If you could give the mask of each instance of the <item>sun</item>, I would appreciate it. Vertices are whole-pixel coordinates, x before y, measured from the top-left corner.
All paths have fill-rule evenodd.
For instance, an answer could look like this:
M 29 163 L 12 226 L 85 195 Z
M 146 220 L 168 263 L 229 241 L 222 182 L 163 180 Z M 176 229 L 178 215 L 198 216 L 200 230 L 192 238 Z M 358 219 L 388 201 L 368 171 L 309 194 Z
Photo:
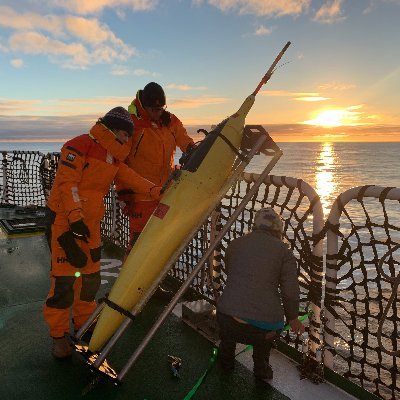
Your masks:
M 343 121 L 347 113 L 343 110 L 326 110 L 321 112 L 320 112 L 318 116 L 315 118 L 311 120 L 306 121 L 303 123 L 314 125 L 325 127 L 335 127 L 339 126 L 344 125 L 344 121 Z

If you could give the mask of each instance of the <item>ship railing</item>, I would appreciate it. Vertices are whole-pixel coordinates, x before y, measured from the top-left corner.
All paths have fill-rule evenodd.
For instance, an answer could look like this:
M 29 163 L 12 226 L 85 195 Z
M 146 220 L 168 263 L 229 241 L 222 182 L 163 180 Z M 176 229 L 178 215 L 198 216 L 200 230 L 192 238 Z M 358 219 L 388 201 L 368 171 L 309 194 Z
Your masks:
M 0 205 L 11 205 L 26 206 L 30 205 L 41 206 L 45 206 L 45 197 L 41 180 L 40 167 L 44 156 L 41 152 L 35 151 L 1 151 L 0 187 Z
M 394 283 L 400 277 L 400 233 L 399 218 L 400 188 L 373 186 L 354 187 L 340 194 L 333 205 L 325 225 L 327 239 L 324 311 L 324 361 L 326 366 L 380 397 L 387 399 L 400 399 L 400 382 L 399 378 L 400 358 L 399 344 L 400 332 L 400 296 Z M 385 316 L 384 308 L 388 308 Z
M 337 198 L 325 223 L 319 198 L 310 185 L 299 179 L 269 175 L 215 249 L 209 260 L 192 283 L 191 288 L 214 305 L 225 285 L 224 254 L 227 244 L 234 238 L 240 236 L 250 230 L 255 212 L 261 207 L 272 206 L 281 213 L 285 228 L 284 237 L 297 257 L 299 280 L 301 291 L 301 307 L 310 314 L 309 333 L 311 358 L 318 361 L 322 350 L 325 366 L 382 398 L 391 399 L 400 397 L 399 383 L 397 378 L 399 371 L 399 357 L 388 354 L 387 349 L 398 351 L 400 305 L 393 293 L 394 281 L 386 278 L 399 276 L 400 232 L 399 213 L 400 189 L 369 186 L 354 188 L 343 193 Z M 1 151 L 2 165 L 0 172 L 0 205 L 5 206 L 44 206 L 56 173 L 59 153 L 44 154 L 33 151 Z M 257 174 L 244 173 L 241 180 L 231 189 L 180 256 L 169 275 L 183 282 L 209 246 L 249 189 Z M 129 220 L 123 213 L 112 186 L 105 200 L 106 213 L 101 225 L 103 239 L 111 242 L 122 248 L 127 248 L 129 239 Z M 280 340 L 288 343 L 300 353 L 305 349 L 303 341 L 285 331 Z M 385 306 L 392 300 L 389 312 L 385 314 Z M 382 263 L 384 275 L 377 268 Z M 326 235 L 327 240 L 325 252 L 323 241 Z

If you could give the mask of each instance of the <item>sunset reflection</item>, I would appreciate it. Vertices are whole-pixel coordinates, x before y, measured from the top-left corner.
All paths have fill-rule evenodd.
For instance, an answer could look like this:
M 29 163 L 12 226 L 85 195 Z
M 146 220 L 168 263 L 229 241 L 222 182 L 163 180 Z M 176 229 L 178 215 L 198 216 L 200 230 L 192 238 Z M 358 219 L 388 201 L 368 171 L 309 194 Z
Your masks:
M 326 142 L 328 143 L 321 143 L 321 148 L 316 161 L 315 189 L 320 197 L 323 209 L 325 215 L 327 215 L 333 202 L 337 185 L 337 180 L 335 173 L 337 161 L 333 143 Z

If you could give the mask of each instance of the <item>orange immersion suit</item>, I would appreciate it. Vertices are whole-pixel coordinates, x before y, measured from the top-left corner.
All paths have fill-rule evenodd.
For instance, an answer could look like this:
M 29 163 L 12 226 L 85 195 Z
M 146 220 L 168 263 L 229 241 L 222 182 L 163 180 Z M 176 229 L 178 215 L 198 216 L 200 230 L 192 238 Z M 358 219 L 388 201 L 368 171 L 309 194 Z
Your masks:
M 71 307 L 75 330 L 79 329 L 96 307 L 95 297 L 100 285 L 100 268 L 101 248 L 100 223 L 105 211 L 103 200 L 115 178 L 135 192 L 157 199 L 159 195 L 156 185 L 138 174 L 122 162 L 126 157 L 131 147 L 131 140 L 123 145 L 105 125 L 97 122 L 89 133 L 76 137 L 65 143 L 62 149 L 57 174 L 47 204 L 50 210 L 54 212 L 55 218 L 51 228 L 51 248 L 52 252 L 51 269 L 51 287 L 44 308 L 44 316 L 49 326 L 51 336 L 57 338 L 69 332 L 69 320 Z M 88 259 L 83 268 L 76 268 L 67 260 L 67 256 L 58 239 L 69 230 L 71 224 L 82 219 L 89 229 L 90 235 L 87 241 L 79 240 L 75 241 Z
M 147 179 L 153 182 L 157 185 L 163 186 L 174 169 L 174 155 L 177 146 L 184 152 L 187 151 L 189 147 L 195 144 L 188 134 L 182 123 L 174 114 L 164 111 L 159 122 L 151 121 L 140 100 L 138 91 L 136 97 L 128 108 L 135 126 L 131 150 L 126 160 L 126 164 Z M 130 235 L 131 241 L 142 231 L 148 220 L 157 206 L 158 202 L 151 199 L 150 195 L 143 193 L 133 193 L 122 182 L 117 179 L 116 183 L 119 197 L 126 205 L 124 212 L 129 216 L 130 224 Z

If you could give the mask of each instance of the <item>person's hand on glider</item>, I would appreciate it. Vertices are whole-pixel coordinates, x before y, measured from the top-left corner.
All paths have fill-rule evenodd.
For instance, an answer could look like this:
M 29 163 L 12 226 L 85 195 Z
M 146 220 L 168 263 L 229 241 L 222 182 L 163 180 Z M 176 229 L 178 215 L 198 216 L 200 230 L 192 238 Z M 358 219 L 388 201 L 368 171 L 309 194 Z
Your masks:
M 150 190 L 150 194 L 151 198 L 155 200 L 159 200 L 161 198 L 162 192 L 162 187 L 160 186 L 153 186 Z
M 296 319 L 289 321 L 291 331 L 292 331 L 299 335 L 300 334 L 304 333 L 305 329 L 303 323 L 296 318 Z

